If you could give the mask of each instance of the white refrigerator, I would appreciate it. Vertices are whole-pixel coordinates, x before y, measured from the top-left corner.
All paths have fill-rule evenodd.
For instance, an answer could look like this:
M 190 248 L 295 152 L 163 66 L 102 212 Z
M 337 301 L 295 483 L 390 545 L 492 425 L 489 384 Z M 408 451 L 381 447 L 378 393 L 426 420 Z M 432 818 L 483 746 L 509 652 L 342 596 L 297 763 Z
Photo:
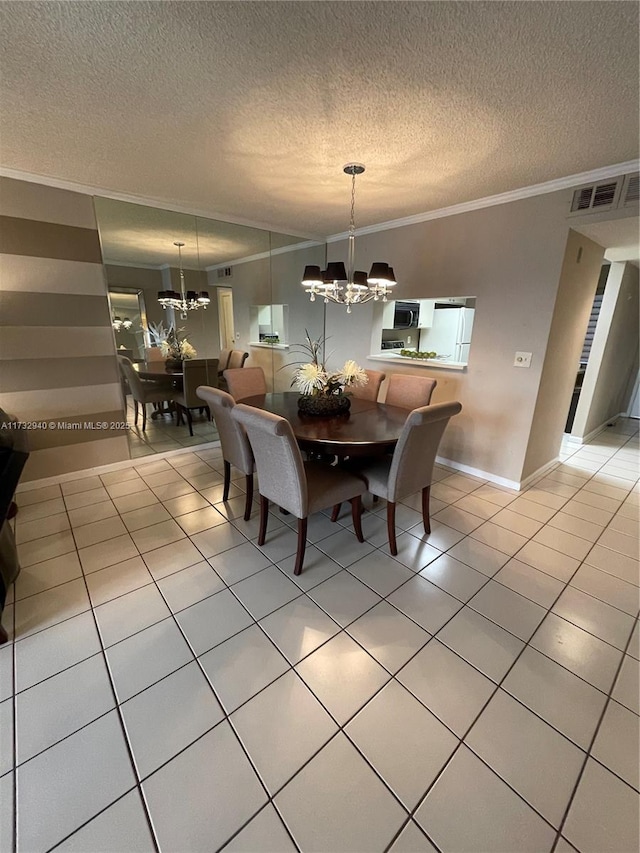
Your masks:
M 431 328 L 423 330 L 420 339 L 420 349 L 424 351 L 435 351 L 440 356 L 445 357 L 451 361 L 467 363 L 468 359 L 475 309 L 463 307 L 441 308 L 435 308 Z

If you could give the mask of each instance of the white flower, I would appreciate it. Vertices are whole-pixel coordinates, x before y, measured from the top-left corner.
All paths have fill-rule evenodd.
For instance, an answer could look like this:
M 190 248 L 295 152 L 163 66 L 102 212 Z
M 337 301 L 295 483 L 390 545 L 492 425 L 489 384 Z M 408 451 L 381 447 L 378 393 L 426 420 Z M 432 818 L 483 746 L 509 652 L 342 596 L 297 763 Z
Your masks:
M 364 369 L 359 366 L 354 360 L 347 360 L 341 370 L 337 375 L 339 382 L 345 386 L 353 385 L 358 386 L 366 385 L 368 382 L 368 377 Z
M 317 389 L 323 389 L 327 381 L 327 376 L 320 366 L 312 363 L 303 364 L 295 373 L 293 383 L 300 393 L 305 394 L 311 394 Z
M 180 354 L 183 359 L 190 359 L 194 358 L 197 354 L 195 349 L 186 339 L 180 342 Z

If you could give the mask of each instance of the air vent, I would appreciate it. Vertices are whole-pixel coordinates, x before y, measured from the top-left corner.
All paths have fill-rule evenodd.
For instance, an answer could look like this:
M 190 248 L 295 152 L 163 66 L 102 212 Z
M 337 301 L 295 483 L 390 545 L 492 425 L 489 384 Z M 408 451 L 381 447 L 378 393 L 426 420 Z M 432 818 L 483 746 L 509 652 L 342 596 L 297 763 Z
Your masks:
M 612 207 L 616 198 L 618 189 L 622 182 L 621 178 L 616 180 L 593 185 L 579 189 L 574 192 L 571 212 L 584 212 L 607 209 Z
M 232 267 L 224 267 L 222 268 L 218 268 L 217 275 L 218 279 L 227 279 L 232 277 Z
M 625 184 L 623 188 L 623 206 L 628 206 L 637 205 L 640 200 L 640 175 L 628 175 L 625 180 Z

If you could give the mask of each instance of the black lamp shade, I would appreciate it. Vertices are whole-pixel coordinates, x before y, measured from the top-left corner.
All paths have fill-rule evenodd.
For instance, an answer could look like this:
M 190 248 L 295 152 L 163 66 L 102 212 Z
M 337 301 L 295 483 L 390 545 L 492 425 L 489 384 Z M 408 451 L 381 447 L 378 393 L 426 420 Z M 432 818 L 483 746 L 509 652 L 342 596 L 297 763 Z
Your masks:
M 372 265 L 368 278 L 368 282 L 386 282 L 390 281 L 389 266 L 388 264 L 381 262 L 374 262 Z
M 343 262 L 332 262 L 327 264 L 326 275 L 326 279 L 332 282 L 335 281 L 346 281 L 347 279 L 346 269 Z
M 353 284 L 358 288 L 362 287 L 367 288 L 367 274 L 363 271 L 355 271 L 353 277 Z
M 207 291 L 203 291 L 199 293 L 198 298 L 198 302 L 201 304 L 205 305 L 210 303 L 210 299 L 209 295 Z
M 319 266 L 313 265 L 307 265 L 305 268 L 302 283 L 304 285 L 321 284 L 323 280 L 321 271 Z
M 389 284 L 394 286 L 397 282 L 397 280 L 395 276 L 395 273 L 392 267 L 389 267 Z
M 198 297 L 198 293 L 196 291 L 192 290 L 188 290 L 186 293 L 186 297 L 187 301 L 197 301 Z

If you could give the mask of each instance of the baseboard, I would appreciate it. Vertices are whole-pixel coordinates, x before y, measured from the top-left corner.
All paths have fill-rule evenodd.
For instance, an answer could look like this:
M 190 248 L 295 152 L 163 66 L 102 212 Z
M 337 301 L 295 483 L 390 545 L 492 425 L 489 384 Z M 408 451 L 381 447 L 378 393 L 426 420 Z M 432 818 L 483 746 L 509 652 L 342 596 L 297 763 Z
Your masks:
M 46 478 L 20 483 L 16 490 L 16 494 L 22 493 L 47 486 L 59 484 L 125 469 L 139 465 L 149 464 L 153 462 L 181 455 L 187 453 L 200 451 L 220 447 L 220 441 L 205 441 L 203 444 L 191 446 L 121 461 L 102 466 L 65 473 Z
M 446 459 L 438 456 L 436 462 L 467 474 L 480 478 L 509 489 L 519 491 L 522 487 L 519 482 L 500 477 L 492 473 L 480 470 L 453 460 Z
M 520 482 L 520 490 L 527 488 L 530 484 L 544 476 L 548 471 L 556 466 L 560 462 L 560 458 L 556 457 L 538 469 Z
M 606 419 L 607 420 L 583 437 L 571 436 L 571 440 L 581 445 L 587 444 L 594 438 L 619 418 L 628 416 L 621 412 Z

